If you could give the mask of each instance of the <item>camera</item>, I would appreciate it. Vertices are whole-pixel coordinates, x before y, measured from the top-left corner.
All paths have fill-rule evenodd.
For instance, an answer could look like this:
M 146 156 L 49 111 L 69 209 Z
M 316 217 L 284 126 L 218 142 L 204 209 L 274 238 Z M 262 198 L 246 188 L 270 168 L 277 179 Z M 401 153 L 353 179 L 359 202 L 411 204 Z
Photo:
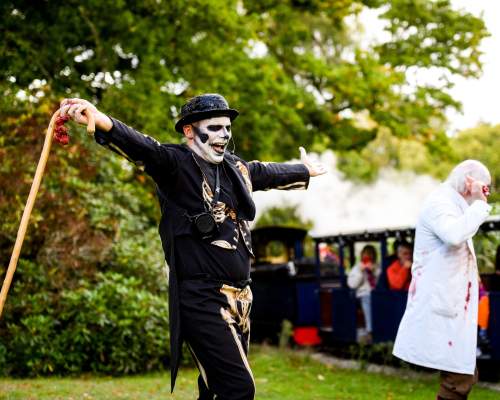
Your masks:
M 192 216 L 193 226 L 197 234 L 203 239 L 208 239 L 212 238 L 218 234 L 219 228 L 212 214 L 208 212 L 204 212 L 193 217 Z

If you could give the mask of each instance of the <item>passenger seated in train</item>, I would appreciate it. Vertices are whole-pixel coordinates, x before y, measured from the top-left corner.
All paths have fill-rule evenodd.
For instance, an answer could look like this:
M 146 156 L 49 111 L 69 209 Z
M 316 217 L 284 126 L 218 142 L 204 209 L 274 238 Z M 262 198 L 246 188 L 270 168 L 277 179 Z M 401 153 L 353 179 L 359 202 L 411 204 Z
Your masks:
M 365 245 L 361 252 L 361 258 L 360 262 L 354 265 L 348 275 L 347 283 L 350 288 L 356 290 L 356 297 L 359 299 L 365 321 L 366 335 L 365 342 L 371 342 L 372 326 L 371 303 L 371 292 L 375 287 L 380 272 L 380 268 L 377 264 L 377 253 L 375 247 L 371 245 Z
M 489 342 L 487 333 L 488 329 L 490 308 L 489 305 L 489 295 L 485 287 L 481 281 L 479 284 L 478 318 L 478 331 L 477 350 L 476 352 L 478 357 L 485 353 L 489 352 Z
M 391 263 L 387 270 L 387 277 L 389 288 L 392 290 L 408 290 L 411 280 L 412 252 L 412 246 L 407 242 L 400 242 L 397 247 L 397 259 Z
M 332 247 L 325 243 L 320 243 L 319 248 L 319 250 L 320 262 L 324 263 L 328 263 L 336 265 L 340 265 L 340 259 L 338 255 L 334 250 Z

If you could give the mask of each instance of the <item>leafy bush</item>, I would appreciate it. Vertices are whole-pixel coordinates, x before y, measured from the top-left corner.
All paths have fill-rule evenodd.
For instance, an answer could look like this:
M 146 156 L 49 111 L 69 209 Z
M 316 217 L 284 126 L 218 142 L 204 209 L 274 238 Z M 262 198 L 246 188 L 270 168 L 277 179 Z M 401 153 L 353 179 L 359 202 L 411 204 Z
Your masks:
M 31 292 L 20 296 L 19 289 L 11 299 L 6 327 L 0 338 L 0 372 L 17 375 L 35 375 L 56 373 L 60 374 L 87 371 L 110 374 L 122 374 L 163 368 L 168 362 L 168 311 L 166 298 L 146 291 L 139 279 L 111 272 L 97 274 L 95 285 L 83 280 L 80 287 L 72 290 L 64 290 L 57 294 L 46 292 Z M 24 277 L 27 271 L 34 280 L 43 280 L 44 273 L 34 264 L 23 262 Z M 29 283 L 21 286 L 25 289 L 29 288 Z M 18 311 L 24 312 L 19 316 Z

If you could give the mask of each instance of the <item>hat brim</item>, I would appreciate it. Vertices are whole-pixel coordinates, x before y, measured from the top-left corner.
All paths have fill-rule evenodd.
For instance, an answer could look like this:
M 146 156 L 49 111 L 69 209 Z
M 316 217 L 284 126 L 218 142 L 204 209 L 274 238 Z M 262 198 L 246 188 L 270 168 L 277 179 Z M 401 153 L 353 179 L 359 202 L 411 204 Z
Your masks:
M 175 130 L 180 133 L 183 133 L 183 126 L 195 122 L 205 119 L 221 116 L 225 116 L 229 117 L 232 122 L 239 114 L 238 110 L 232 109 L 226 109 L 224 110 L 214 110 L 195 112 L 180 119 L 175 125 Z

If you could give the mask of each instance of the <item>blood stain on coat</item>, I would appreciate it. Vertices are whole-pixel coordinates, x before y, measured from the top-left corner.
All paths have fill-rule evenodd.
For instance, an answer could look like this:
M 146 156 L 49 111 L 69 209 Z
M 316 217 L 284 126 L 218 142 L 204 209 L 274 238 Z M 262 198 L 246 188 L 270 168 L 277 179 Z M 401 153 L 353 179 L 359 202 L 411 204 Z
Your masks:
M 467 294 L 465 300 L 465 304 L 464 308 L 466 312 L 467 311 L 469 302 L 470 302 L 470 297 L 471 283 L 469 280 L 467 290 Z
M 453 344 L 452 341 L 449 341 L 448 344 L 450 347 L 454 345 Z
M 411 297 L 412 301 L 416 293 L 416 277 L 414 277 L 411 282 L 409 289 L 409 293 Z

